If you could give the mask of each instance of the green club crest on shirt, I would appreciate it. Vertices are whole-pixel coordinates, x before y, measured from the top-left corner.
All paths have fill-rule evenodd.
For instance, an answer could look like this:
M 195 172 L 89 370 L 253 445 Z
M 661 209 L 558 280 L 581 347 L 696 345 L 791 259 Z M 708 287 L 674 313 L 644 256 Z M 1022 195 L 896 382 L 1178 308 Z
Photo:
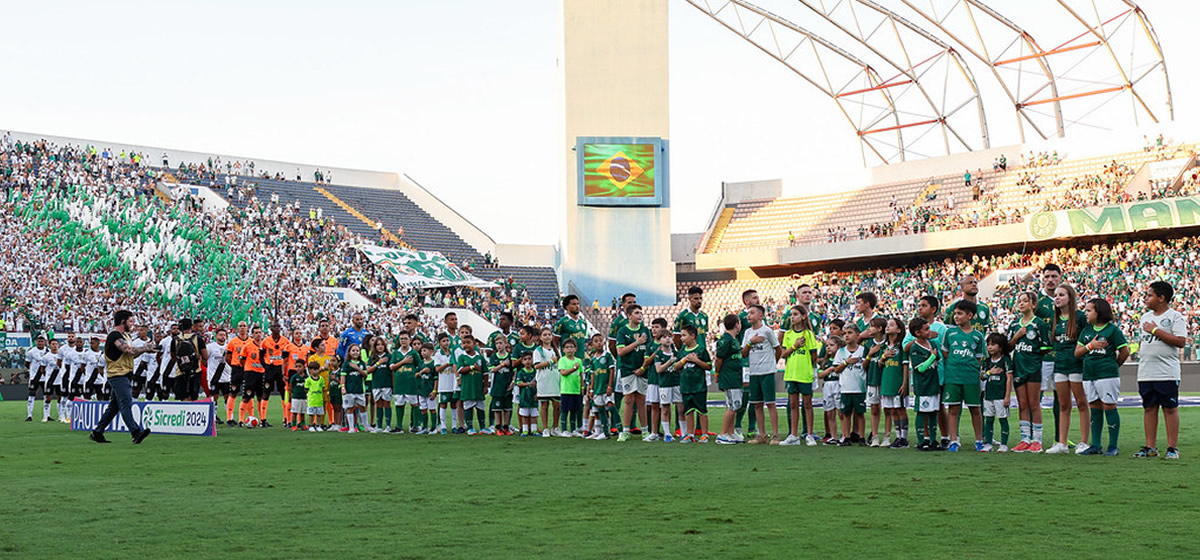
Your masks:
M 1032 217 L 1029 223 L 1029 230 L 1031 235 L 1037 240 L 1047 239 L 1053 236 L 1057 230 L 1057 218 L 1052 212 L 1041 212 Z

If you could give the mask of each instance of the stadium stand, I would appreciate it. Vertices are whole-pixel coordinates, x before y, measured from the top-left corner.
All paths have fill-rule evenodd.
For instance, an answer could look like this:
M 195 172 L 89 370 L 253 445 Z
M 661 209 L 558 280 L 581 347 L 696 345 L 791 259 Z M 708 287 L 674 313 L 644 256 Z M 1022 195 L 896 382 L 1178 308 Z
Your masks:
M 724 208 L 718 217 L 704 252 L 732 252 L 793 245 L 808 245 L 858 239 L 958 229 L 1016 222 L 1035 211 L 1108 204 L 1143 197 L 1175 196 L 1176 190 L 1165 184 L 1147 193 L 1133 194 L 1126 189 L 1130 179 L 1147 163 L 1183 157 L 1195 158 L 1195 144 L 1160 147 L 1071 160 L 1061 158 L 1057 153 L 1021 156 L 1022 162 L 986 170 L 979 169 L 867 187 L 862 189 L 797 197 L 793 196 L 742 201 Z M 1196 181 L 1190 181 L 1188 188 L 1193 190 Z

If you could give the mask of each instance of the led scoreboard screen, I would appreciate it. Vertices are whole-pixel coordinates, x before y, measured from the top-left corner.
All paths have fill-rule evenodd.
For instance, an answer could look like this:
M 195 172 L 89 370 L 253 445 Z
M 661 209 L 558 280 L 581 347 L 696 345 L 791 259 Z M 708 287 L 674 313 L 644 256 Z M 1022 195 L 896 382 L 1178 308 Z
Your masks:
M 663 204 L 667 188 L 667 142 L 660 138 L 579 137 L 576 144 L 576 150 L 579 190 L 579 204 L 591 206 L 659 206 Z

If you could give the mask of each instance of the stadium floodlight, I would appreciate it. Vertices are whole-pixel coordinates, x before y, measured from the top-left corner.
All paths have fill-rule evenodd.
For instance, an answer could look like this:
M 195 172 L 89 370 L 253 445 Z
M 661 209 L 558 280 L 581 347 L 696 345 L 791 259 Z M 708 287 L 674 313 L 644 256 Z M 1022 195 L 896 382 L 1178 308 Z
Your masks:
M 1144 11 L 1130 0 L 1061 0 L 1037 3 L 1036 18 L 1029 16 L 1037 29 L 1026 28 L 979 0 L 900 0 L 906 5 L 989 68 L 1015 109 L 1021 141 L 1025 141 L 1025 126 L 1029 126 L 1040 138 L 1062 137 L 1071 126 L 1108 130 L 1123 120 L 1135 125 L 1174 119 L 1169 81 L 1162 47 Z M 1105 108 L 1110 102 L 1129 93 L 1130 112 Z M 1043 48 L 1035 37 L 1060 37 L 1053 48 Z M 1114 118 L 1124 113 L 1131 119 Z M 1161 82 L 1148 79 L 1160 75 Z
M 920 90 L 919 72 L 914 70 L 919 64 L 897 63 L 892 76 L 884 78 L 873 65 L 821 36 L 779 15 L 744 0 L 686 0 L 690 4 L 765 53 L 780 62 L 831 99 L 850 123 L 860 140 L 864 163 L 888 163 L 931 155 L 919 151 L 927 134 L 935 130 L 943 131 L 942 149 L 948 154 L 952 152 L 949 138 L 953 137 L 956 145 L 971 149 L 971 143 L 951 126 L 949 119 L 961 106 L 943 112 L 926 92 Z M 981 126 L 984 140 L 986 146 L 986 127 Z M 908 95 L 912 91 L 921 91 L 916 95 Z
M 983 100 L 971 70 L 958 52 L 946 42 L 885 7 L 871 0 L 845 0 L 833 2 L 818 0 L 798 0 L 806 7 L 856 41 L 876 58 L 903 76 L 942 122 L 943 144 L 946 152 L 957 151 L 951 147 L 951 139 L 955 141 L 954 148 L 970 150 L 990 147 Z M 968 141 L 967 137 L 978 138 L 979 143 Z

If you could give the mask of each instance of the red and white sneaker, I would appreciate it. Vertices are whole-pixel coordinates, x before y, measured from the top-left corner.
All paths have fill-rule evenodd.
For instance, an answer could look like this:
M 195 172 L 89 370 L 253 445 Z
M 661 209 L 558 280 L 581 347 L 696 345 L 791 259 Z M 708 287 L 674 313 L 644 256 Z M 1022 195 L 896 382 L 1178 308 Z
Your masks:
M 1026 441 L 1020 441 L 1022 442 L 1012 449 L 1012 452 L 1019 453 L 1028 452 L 1031 446 L 1030 442 Z
M 1041 453 L 1043 450 L 1042 445 L 1040 441 L 1033 441 L 1028 447 L 1027 451 L 1031 453 Z

